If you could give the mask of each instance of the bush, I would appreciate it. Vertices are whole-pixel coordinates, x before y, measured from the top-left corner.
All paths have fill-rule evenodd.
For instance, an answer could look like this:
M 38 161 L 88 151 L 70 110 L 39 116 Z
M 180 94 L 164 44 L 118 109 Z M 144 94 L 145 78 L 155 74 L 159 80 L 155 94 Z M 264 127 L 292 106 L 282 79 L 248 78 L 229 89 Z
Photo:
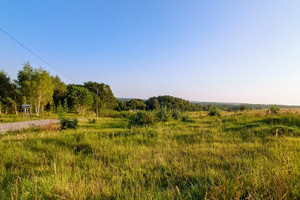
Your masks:
M 95 124 L 97 120 L 94 118 L 92 119 L 88 119 L 88 122 L 92 124 Z
M 135 113 L 130 116 L 129 119 L 129 126 L 143 126 L 150 125 L 154 124 L 155 120 L 153 115 L 152 114 L 152 113 L 144 111 L 140 111 L 140 112 Z
M 275 115 L 279 113 L 280 109 L 278 106 L 274 105 L 272 106 L 271 106 L 267 112 Z
M 63 118 L 61 119 L 60 120 L 61 129 L 77 129 L 78 127 L 78 120 L 76 119 L 70 120 L 72 119 Z
M 180 119 L 181 115 L 181 113 L 177 110 L 176 109 L 172 111 L 172 118 L 176 120 Z
M 161 121 L 165 122 L 169 120 L 170 114 L 166 107 L 164 108 L 159 109 L 156 113 L 156 116 L 159 121 Z
M 221 116 L 221 112 L 219 108 L 215 107 L 214 107 L 210 108 L 210 109 L 208 113 L 209 116 Z

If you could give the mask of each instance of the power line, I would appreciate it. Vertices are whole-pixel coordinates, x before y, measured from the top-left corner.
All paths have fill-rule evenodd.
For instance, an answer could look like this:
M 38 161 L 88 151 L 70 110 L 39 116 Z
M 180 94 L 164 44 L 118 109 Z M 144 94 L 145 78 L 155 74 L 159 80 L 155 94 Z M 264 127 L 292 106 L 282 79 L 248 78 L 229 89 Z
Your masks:
M 20 42 L 7 32 L 0 27 L 0 30 L 4 33 L 10 38 L 26 50 L 40 60 L 53 69 L 67 78 L 72 81 L 76 83 L 78 83 L 78 82 L 74 80 L 56 68 L 50 64 L 45 60 L 39 56 L 35 53 Z

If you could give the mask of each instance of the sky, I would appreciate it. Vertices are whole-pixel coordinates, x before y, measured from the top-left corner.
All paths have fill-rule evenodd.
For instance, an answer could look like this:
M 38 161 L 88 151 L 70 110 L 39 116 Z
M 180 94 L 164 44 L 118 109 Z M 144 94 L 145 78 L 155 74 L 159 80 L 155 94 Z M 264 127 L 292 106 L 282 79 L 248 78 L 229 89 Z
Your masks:
M 300 1 L 254 0 L 186 0 L 152 0 L 144 1 L 138 0 L 74 1 L 0 0 L 0 27 L 63 74 L 58 72 L 37 58 L 0 31 L 0 67 L 14 80 L 25 62 L 29 61 L 34 68 L 42 67 L 54 75 L 58 74 L 66 84 L 93 81 L 109 84 L 116 97 L 147 98 L 160 95 L 170 95 L 194 101 L 227 102 L 278 104 L 300 105 Z

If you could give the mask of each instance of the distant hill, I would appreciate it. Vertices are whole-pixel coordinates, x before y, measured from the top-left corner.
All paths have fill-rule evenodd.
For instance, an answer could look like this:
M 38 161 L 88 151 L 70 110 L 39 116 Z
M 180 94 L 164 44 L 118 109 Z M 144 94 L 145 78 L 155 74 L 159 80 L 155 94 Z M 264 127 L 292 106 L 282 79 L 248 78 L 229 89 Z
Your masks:
M 269 107 L 276 104 L 254 104 L 244 103 L 224 102 L 204 102 L 196 101 L 192 101 L 190 102 L 197 105 L 208 106 L 206 105 L 211 105 L 216 106 L 222 108 L 230 108 L 234 110 L 238 109 L 239 108 L 243 105 L 249 108 L 250 109 L 264 109 L 271 108 Z M 275 105 L 281 108 L 300 108 L 300 105 L 277 105 L 277 104 Z

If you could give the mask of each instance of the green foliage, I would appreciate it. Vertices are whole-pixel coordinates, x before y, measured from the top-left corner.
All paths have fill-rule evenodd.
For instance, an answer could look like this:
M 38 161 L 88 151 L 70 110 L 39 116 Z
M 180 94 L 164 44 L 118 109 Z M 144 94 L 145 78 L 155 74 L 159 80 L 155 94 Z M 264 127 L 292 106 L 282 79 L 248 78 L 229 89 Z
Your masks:
M 209 109 L 208 114 L 210 116 L 221 116 L 221 113 L 220 109 L 214 106 L 213 106 Z
M 161 96 L 149 98 L 146 102 L 147 108 L 147 110 L 152 110 L 157 109 L 160 107 L 165 107 L 170 110 L 173 109 L 183 110 L 188 111 L 196 110 L 196 106 L 190 102 L 186 100 L 179 98 L 166 95 L 165 96 Z
M 114 95 L 109 85 L 102 83 L 93 82 L 89 81 L 84 83 L 84 87 L 88 89 L 93 95 L 94 100 L 93 103 L 93 108 L 96 109 L 96 105 L 97 91 L 98 89 L 98 109 L 115 109 L 118 105 L 117 100 Z
M 25 63 L 23 67 L 23 69 L 18 72 L 18 78 L 17 83 L 23 96 L 25 96 L 27 100 L 30 105 L 30 112 L 32 112 L 32 110 L 33 106 L 37 115 L 38 116 L 41 109 L 43 110 L 44 106 L 47 104 L 52 102 L 53 92 L 54 87 L 51 76 L 50 75 L 47 71 L 41 68 L 37 69 L 32 68 L 30 64 L 31 63 Z
M 17 113 L 17 104 L 14 100 L 9 97 L 7 97 L 6 100 L 6 106 L 5 106 L 7 111 L 10 113 Z
M 180 113 L 177 109 L 173 109 L 172 112 L 172 118 L 176 120 L 180 119 L 182 115 L 181 112 Z
M 127 108 L 133 110 L 145 110 L 146 106 L 145 102 L 143 100 L 139 99 L 132 99 L 127 102 L 126 103 Z
M 60 119 L 61 130 L 62 129 L 77 129 L 78 127 L 78 120 L 76 119 L 71 119 L 64 118 Z
M 66 117 L 66 113 L 67 115 L 68 109 L 66 100 L 65 98 L 65 102 L 63 106 L 60 104 L 57 110 L 59 112 L 57 112 L 59 119 L 65 119 Z
M 129 117 L 131 114 L 131 112 L 127 111 L 119 111 L 121 112 L 117 112 L 117 117 L 122 118 L 129 118 Z
M 147 110 L 157 110 L 159 107 L 159 102 L 157 98 L 156 97 L 153 97 L 149 98 L 146 102 L 146 106 Z
M 0 100 L 1 102 L 5 101 L 6 98 L 10 96 L 10 84 L 11 84 L 9 76 L 2 70 L 0 72 Z
M 129 126 L 146 126 L 153 125 L 155 121 L 155 119 L 152 113 L 150 112 L 143 111 L 139 111 L 139 112 L 132 114 L 129 118 Z
M 71 84 L 67 86 L 67 91 L 68 107 L 72 109 L 77 111 L 78 114 L 83 114 L 84 110 L 90 108 L 93 102 L 93 97 L 89 90 L 81 86 L 79 86 Z
M 52 77 L 51 76 L 54 87 L 53 96 L 53 101 L 56 108 L 60 107 L 58 106 L 64 103 L 66 97 L 67 87 L 65 83 L 61 81 L 61 80 L 57 75 L 54 77 Z
M 280 112 L 280 108 L 278 106 L 274 105 L 270 107 L 268 111 L 268 113 L 276 115 L 277 114 Z
M 119 100 L 117 100 L 118 105 L 115 109 L 118 111 L 125 111 L 130 109 L 126 106 L 126 102 Z
M 155 114 L 158 120 L 164 122 L 168 121 L 170 118 L 170 113 L 167 109 L 166 107 L 162 107 L 164 108 L 160 108 Z
M 14 113 L 18 114 L 18 103 L 21 99 L 21 95 L 17 88 L 16 84 L 12 82 L 11 81 L 9 77 L 5 72 L 1 70 L 0 73 L 0 104 L 1 104 L 0 108 L 0 112 L 1 114 L 3 107 L 5 111 L 10 113 L 14 112 Z

